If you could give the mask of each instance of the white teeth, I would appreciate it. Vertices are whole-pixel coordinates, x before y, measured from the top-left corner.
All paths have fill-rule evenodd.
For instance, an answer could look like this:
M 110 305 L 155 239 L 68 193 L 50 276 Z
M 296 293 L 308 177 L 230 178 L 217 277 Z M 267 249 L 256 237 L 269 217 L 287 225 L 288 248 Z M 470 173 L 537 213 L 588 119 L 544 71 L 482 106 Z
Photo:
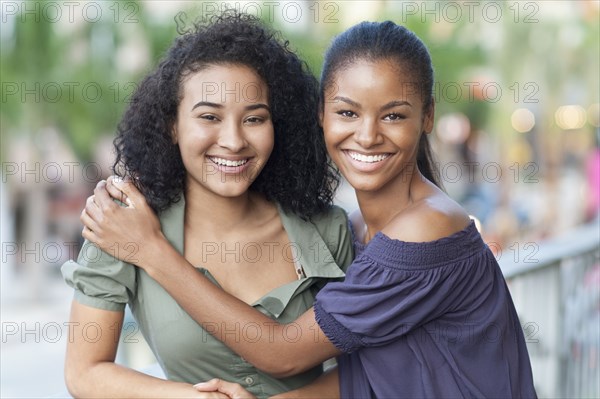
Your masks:
M 349 151 L 348 154 L 349 154 L 351 158 L 358 161 L 368 163 L 372 163 L 379 162 L 389 157 L 389 154 L 371 155 L 365 155 L 358 153 Z
M 215 163 L 219 165 L 231 167 L 237 167 L 243 165 L 248 162 L 248 159 L 246 159 L 235 161 L 219 158 L 213 157 L 209 158 Z

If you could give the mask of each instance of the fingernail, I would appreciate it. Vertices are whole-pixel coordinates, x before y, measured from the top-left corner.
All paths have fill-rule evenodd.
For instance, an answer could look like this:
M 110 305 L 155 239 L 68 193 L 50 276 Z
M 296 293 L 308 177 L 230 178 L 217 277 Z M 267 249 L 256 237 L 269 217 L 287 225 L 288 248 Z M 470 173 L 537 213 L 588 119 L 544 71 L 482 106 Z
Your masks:
M 134 207 L 134 206 L 131 200 L 129 199 L 131 198 L 126 198 L 125 201 L 128 206 L 133 207 Z
M 203 387 L 208 385 L 208 383 L 204 382 L 200 383 L 198 383 L 194 385 L 194 389 L 195 388 Z
M 114 176 L 113 179 L 112 178 L 114 184 L 119 185 L 123 182 L 123 179 L 119 176 Z

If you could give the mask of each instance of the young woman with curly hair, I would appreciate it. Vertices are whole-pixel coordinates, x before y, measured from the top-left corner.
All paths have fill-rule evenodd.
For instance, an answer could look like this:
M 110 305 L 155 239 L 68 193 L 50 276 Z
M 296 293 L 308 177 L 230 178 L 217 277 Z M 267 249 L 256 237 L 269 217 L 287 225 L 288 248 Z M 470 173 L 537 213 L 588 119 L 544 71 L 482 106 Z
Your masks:
M 156 69 L 141 82 L 117 129 L 115 172 L 136 184 L 151 209 L 161 218 L 152 220 L 163 236 L 194 267 L 194 271 L 274 321 L 290 323 L 312 306 L 315 294 L 327 281 L 344 278 L 343 269 L 352 261 L 352 247 L 345 213 L 330 204 L 338 177 L 328 160 L 316 112 L 318 101 L 318 84 L 303 62 L 277 36 L 251 17 L 228 12 L 207 24 L 200 24 L 176 40 Z M 65 372 L 68 389 L 75 397 L 224 397 L 219 393 L 201 393 L 191 384 L 217 377 L 242 384 L 255 395 L 263 397 L 298 388 L 316 380 L 323 371 L 320 363 L 297 375 L 278 379 L 253 366 L 210 335 L 219 325 L 198 325 L 154 278 L 135 265 L 149 248 L 137 244 L 138 234 L 133 229 L 129 245 L 114 247 L 94 235 L 110 231 L 92 222 L 102 213 L 109 219 L 125 204 L 110 201 L 102 183 L 82 214 L 84 238 L 94 241 L 107 252 L 101 252 L 87 240 L 76 262 L 71 260 L 61 267 L 67 283 L 76 289 L 71 312 L 72 329 L 68 345 Z M 151 377 L 114 363 L 126 303 L 130 308 L 141 330 L 169 380 Z M 254 337 L 258 326 L 239 324 L 230 333 L 243 340 Z M 91 338 L 82 333 L 82 328 L 93 324 L 98 334 Z

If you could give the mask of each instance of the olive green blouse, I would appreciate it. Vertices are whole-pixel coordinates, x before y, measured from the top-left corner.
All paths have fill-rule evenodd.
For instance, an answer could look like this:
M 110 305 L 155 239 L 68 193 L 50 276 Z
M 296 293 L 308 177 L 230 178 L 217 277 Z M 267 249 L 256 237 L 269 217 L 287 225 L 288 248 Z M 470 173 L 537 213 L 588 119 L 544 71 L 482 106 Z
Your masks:
M 86 240 L 76 262 L 71 260 L 62 265 L 62 273 L 67 283 L 75 289 L 75 300 L 84 305 L 111 311 L 122 311 L 129 305 L 141 331 L 169 380 L 193 383 L 205 381 L 215 377 L 238 383 L 259 398 L 267 397 L 303 386 L 313 381 L 323 370 L 320 366 L 289 378 L 277 379 L 257 369 L 213 337 L 190 317 L 161 286 L 140 268 L 118 260 Z M 254 303 L 253 307 L 281 323 L 290 323 L 312 306 L 317 291 L 329 281 L 343 278 L 346 267 L 351 263 L 353 256 L 351 237 L 345 212 L 341 208 L 333 207 L 327 212 L 314 218 L 309 222 L 287 213 L 278 207 L 282 223 L 289 237 L 296 266 L 303 270 L 299 279 L 274 289 Z M 160 219 L 164 235 L 179 252 L 183 252 L 184 201 L 181 200 L 162 214 Z M 228 335 L 250 340 L 257 339 L 257 326 L 240 324 Z M 297 338 L 297 331 L 291 324 L 286 333 L 290 342 Z M 198 271 L 205 274 L 213 283 L 218 284 L 206 269 L 198 267 Z

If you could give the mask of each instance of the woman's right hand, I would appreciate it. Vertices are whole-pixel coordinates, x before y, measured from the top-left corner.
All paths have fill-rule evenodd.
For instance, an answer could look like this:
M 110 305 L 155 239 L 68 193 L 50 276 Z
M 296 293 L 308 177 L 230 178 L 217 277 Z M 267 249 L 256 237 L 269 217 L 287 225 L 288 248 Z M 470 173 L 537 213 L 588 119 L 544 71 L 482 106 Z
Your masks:
M 212 392 L 203 392 L 196 390 L 195 389 L 196 393 L 189 397 L 191 398 L 202 399 L 234 399 L 234 397 L 231 397 L 226 394 L 219 392 L 214 391 Z
M 143 268 L 152 257 L 152 250 L 157 247 L 157 243 L 165 240 L 158 218 L 143 196 L 130 180 L 121 180 L 110 177 L 107 181 L 100 181 L 95 188 L 93 196 L 89 197 L 80 218 L 84 226 L 82 233 L 83 237 L 97 245 L 102 250 L 123 261 L 134 264 Z M 120 206 L 112 198 L 123 202 L 128 206 Z
M 194 385 L 197 390 L 206 393 L 225 394 L 227 398 L 236 399 L 256 399 L 256 397 L 252 394 L 246 390 L 240 385 L 236 383 L 229 382 L 216 378 L 212 379 L 212 380 Z

